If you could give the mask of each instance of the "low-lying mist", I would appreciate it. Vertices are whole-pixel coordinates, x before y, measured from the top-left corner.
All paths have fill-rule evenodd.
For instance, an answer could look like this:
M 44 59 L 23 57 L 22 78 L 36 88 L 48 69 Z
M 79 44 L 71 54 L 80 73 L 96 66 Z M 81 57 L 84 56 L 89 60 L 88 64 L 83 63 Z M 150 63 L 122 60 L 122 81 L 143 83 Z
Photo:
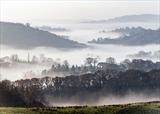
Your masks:
M 131 46 L 113 45 L 105 45 L 87 44 L 91 47 L 85 49 L 67 50 L 59 50 L 54 48 L 50 48 L 44 47 L 37 48 L 30 50 L 16 49 L 4 46 L 1 46 L 1 55 L 2 57 L 6 56 L 10 56 L 11 54 L 15 54 L 15 53 L 19 55 L 21 59 L 27 59 L 28 55 L 29 52 L 30 56 L 34 56 L 32 55 L 38 56 L 41 54 L 43 54 L 47 56 L 48 57 L 55 59 L 68 60 L 69 63 L 74 64 L 80 65 L 84 63 L 84 61 L 85 57 L 92 56 L 99 56 L 101 61 L 103 61 L 108 57 L 112 57 L 116 58 L 116 61 L 119 62 L 125 59 L 127 55 L 131 54 L 136 53 L 139 51 L 151 51 L 151 52 L 159 50 L 159 45 L 155 45 L 137 46 Z
M 4 46 L 1 46 L 1 57 L 13 55 L 11 54 L 17 54 L 21 60 L 27 60 L 28 54 L 29 53 L 32 58 L 33 55 L 38 56 L 41 54 L 43 54 L 53 59 L 54 60 L 59 60 L 59 62 L 66 60 L 72 65 L 80 65 L 84 64 L 84 62 L 85 58 L 89 56 L 94 57 L 99 57 L 99 62 L 104 61 L 109 57 L 114 57 L 118 63 L 123 60 L 127 58 L 129 58 L 125 56 L 135 53 L 136 53 L 139 51 L 149 51 L 153 52 L 158 50 L 159 49 L 159 45 L 155 45 L 137 46 L 131 46 L 113 45 L 99 45 L 91 44 L 89 48 L 85 49 L 77 50 L 56 50 L 58 49 L 44 47 L 32 49 L 33 50 L 28 50 L 16 49 Z M 17 80 L 18 79 L 24 78 L 24 73 L 29 72 L 31 71 L 37 75 L 39 75 L 39 74 L 42 70 L 50 68 L 52 66 L 36 65 L 28 65 L 24 64 L 22 65 L 18 65 L 19 67 L 14 66 L 14 67 L 10 69 L 6 68 L 0 68 L 1 72 L 1 79 Z M 158 59 L 153 59 L 153 61 L 158 61 Z
M 160 94 L 158 93 L 154 93 L 148 94 L 144 92 L 144 93 L 128 92 L 128 93 L 122 96 L 123 95 L 115 95 L 111 94 L 106 96 L 102 96 L 96 99 L 97 98 L 90 100 L 88 103 L 87 101 L 85 102 L 77 101 L 76 98 L 69 100 L 63 100 L 58 102 L 57 103 L 55 99 L 55 101 L 51 98 L 50 97 L 46 97 L 47 101 L 49 102 L 49 106 L 86 106 L 86 105 L 90 106 L 94 106 L 109 105 L 127 104 L 131 103 L 144 102 L 156 101 L 160 101 Z M 89 98 L 93 96 L 88 96 L 88 99 L 91 99 Z
M 28 78 L 41 77 L 41 74 L 42 70 L 50 68 L 50 66 L 36 65 L 20 64 L 18 65 L 13 66 L 15 67 L 9 68 L 0 68 L 0 78 L 1 80 L 6 79 L 12 80 L 12 81 L 20 79 Z

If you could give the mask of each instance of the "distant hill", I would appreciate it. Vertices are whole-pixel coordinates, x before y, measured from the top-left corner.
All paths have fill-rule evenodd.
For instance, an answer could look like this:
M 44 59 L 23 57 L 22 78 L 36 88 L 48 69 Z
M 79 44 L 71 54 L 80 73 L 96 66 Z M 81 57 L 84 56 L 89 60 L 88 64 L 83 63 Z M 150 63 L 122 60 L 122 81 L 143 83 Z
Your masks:
M 107 38 L 100 38 L 94 39 L 91 41 L 89 41 L 89 43 L 104 44 L 111 44 L 126 45 L 135 46 L 139 45 L 156 44 L 160 44 L 160 29 L 157 30 L 145 29 L 141 27 L 134 28 L 130 28 L 126 27 L 128 28 L 122 28 L 114 30 L 112 31 L 115 32 L 122 33 L 123 35 L 115 39 Z
M 67 49 L 72 48 L 70 49 L 77 48 L 83 48 L 87 46 L 78 42 L 67 39 L 64 38 L 64 37 L 53 34 L 46 31 L 40 30 L 32 27 L 31 28 L 29 24 L 25 25 L 24 24 L 16 23 L 0 22 L 0 26 L 1 42 L 2 45 L 7 45 L 16 48 L 21 48 L 26 49 L 30 48 L 43 47 L 47 47 L 62 48 Z
M 158 22 L 160 18 L 160 15 L 150 14 L 141 14 L 139 15 L 127 15 L 113 18 L 106 20 L 96 20 L 86 21 L 83 23 L 108 23 L 123 22 Z
M 143 14 L 141 15 L 129 15 L 118 17 L 117 17 L 107 20 L 107 22 L 155 22 L 159 20 L 160 19 L 160 15 L 148 14 Z

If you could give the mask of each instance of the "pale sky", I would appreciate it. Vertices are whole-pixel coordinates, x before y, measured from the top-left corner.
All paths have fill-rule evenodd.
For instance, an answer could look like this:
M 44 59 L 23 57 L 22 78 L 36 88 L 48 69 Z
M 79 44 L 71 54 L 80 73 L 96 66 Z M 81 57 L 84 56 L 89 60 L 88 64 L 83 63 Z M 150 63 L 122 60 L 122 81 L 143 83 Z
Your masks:
M 0 17 L 1 21 L 22 22 L 45 22 L 50 21 L 54 22 L 59 21 L 70 20 L 74 21 L 75 20 L 93 20 L 106 19 L 110 18 L 124 15 L 137 14 L 160 14 L 160 1 L 158 0 L 144 0 L 138 1 L 132 0 L 134 1 L 128 0 L 121 0 L 117 1 L 113 0 L 99 1 L 85 1 L 81 0 L 71 1 L 62 0 L 58 1 L 54 0 L 53 1 L 41 0 L 36 0 L 32 1 L 28 0 L 24 1 L 25 0 L 0 0 L 1 4 L 0 5 L 1 10 Z

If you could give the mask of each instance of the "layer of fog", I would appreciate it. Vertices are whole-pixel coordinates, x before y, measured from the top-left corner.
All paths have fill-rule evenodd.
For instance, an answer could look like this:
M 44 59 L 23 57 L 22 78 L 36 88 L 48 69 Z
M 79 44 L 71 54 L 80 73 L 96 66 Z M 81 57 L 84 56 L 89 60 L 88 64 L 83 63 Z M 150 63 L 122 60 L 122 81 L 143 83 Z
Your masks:
M 0 80 L 8 79 L 13 81 L 16 80 L 24 78 L 28 78 L 41 77 L 41 74 L 42 70 L 47 69 L 51 68 L 50 67 L 50 66 L 37 65 L 33 65 L 25 64 L 26 63 L 22 64 L 23 63 L 13 66 L 15 67 L 9 68 L 0 68 Z
M 136 53 L 139 51 L 149 51 L 153 52 L 159 50 L 159 45 L 155 45 L 137 46 L 131 46 L 113 45 L 104 45 L 90 44 L 90 47 L 85 49 L 71 50 L 65 51 L 67 50 L 58 50 L 54 48 L 49 48 L 43 47 L 37 48 L 30 50 L 26 50 L 16 49 L 4 46 L 1 46 L 1 57 L 5 56 L 9 56 L 13 54 L 18 54 L 21 60 L 22 59 L 27 59 L 28 55 L 29 52 L 30 56 L 36 55 L 37 56 L 39 56 L 41 54 L 47 55 L 46 56 L 54 59 L 54 60 L 58 59 L 63 60 L 68 60 L 70 64 L 76 64 L 80 65 L 83 64 L 86 57 L 91 56 L 91 57 L 98 56 L 100 57 L 100 61 L 106 61 L 104 60 L 108 57 L 112 57 L 116 58 L 117 63 L 118 62 L 122 61 L 127 57 L 125 56 L 131 54 Z M 156 59 L 152 61 L 158 61 Z
M 84 43 L 85 43 L 93 39 L 97 39 L 99 37 L 109 37 L 114 38 L 119 36 L 121 34 L 110 32 L 104 33 L 100 33 L 100 31 L 105 30 L 105 31 L 109 31 L 113 30 L 117 28 L 134 27 L 138 27 L 140 26 L 147 29 L 151 28 L 152 29 L 158 29 L 160 26 L 160 24 L 155 22 L 155 23 L 138 23 L 113 23 L 101 24 L 103 23 L 95 24 L 79 23 L 77 22 L 73 23 L 55 23 L 46 22 L 42 23 L 35 23 L 33 24 L 31 23 L 32 26 L 36 26 L 37 25 L 41 26 L 45 25 L 56 28 L 63 28 L 68 29 L 71 31 L 59 32 L 57 31 L 56 33 L 55 31 L 53 32 L 59 35 L 62 35 L 69 36 L 69 39 Z M 51 30 L 50 32 L 52 32 Z
M 15 49 L 4 46 L 1 46 L 1 57 L 13 55 L 11 54 L 18 54 L 19 58 L 23 60 L 26 60 L 28 56 L 28 53 L 30 53 L 31 58 L 33 55 L 38 56 L 41 54 L 43 54 L 47 56 L 48 57 L 53 58 L 53 60 L 59 60 L 59 62 L 62 62 L 67 59 L 71 66 L 72 65 L 80 65 L 84 64 L 85 58 L 88 57 L 95 57 L 99 56 L 99 62 L 105 61 L 107 57 L 114 57 L 118 63 L 126 59 L 126 55 L 132 54 L 142 50 L 145 51 L 152 51 L 150 52 L 156 51 L 159 49 L 159 45 L 155 45 L 137 46 L 131 46 L 113 45 L 98 45 L 92 44 L 90 48 L 78 50 L 72 50 L 68 51 L 64 50 L 59 50 L 52 48 L 46 48 L 44 47 L 38 48 L 31 50 L 27 50 Z M 1 79 L 9 79 L 14 80 L 22 78 L 24 78 L 24 73 L 29 71 L 33 71 L 34 74 L 40 75 L 42 70 L 47 69 L 48 69 L 52 66 L 34 65 L 22 65 L 22 66 L 11 68 L 10 69 L 2 68 L 0 70 L 1 70 L 0 75 L 1 73 Z M 154 61 L 159 61 L 158 58 L 156 59 L 151 59 Z
M 111 105 L 127 104 L 134 103 L 150 102 L 153 101 L 160 101 L 160 95 L 158 94 L 152 93 L 154 94 L 150 93 L 152 94 L 141 93 L 129 92 L 129 93 L 123 96 L 113 95 L 109 95 L 101 97 L 98 99 L 93 99 L 92 101 L 88 102 L 79 102 L 77 101 L 76 103 L 76 99 L 69 100 L 56 102 L 51 98 L 46 98 L 49 103 L 49 106 L 65 106 L 63 107 L 68 106 L 94 106 Z M 91 97 L 93 96 L 89 96 L 87 97 Z
M 95 57 L 99 56 L 100 60 L 98 61 L 104 61 L 108 57 L 113 57 L 115 58 L 117 62 L 119 62 L 125 59 L 126 59 L 126 55 L 130 55 L 131 54 L 136 53 L 139 51 L 151 51 L 151 52 L 159 50 L 160 48 L 158 45 L 135 46 L 131 46 L 113 45 L 105 45 L 87 44 L 86 42 L 95 38 L 100 37 L 110 37 L 115 38 L 121 34 L 114 33 L 112 32 L 100 33 L 101 30 L 109 31 L 117 28 L 129 26 L 130 27 L 136 27 L 140 26 L 146 28 L 156 29 L 160 26 L 156 23 L 128 23 L 122 24 L 124 23 L 108 24 L 92 24 L 72 23 L 59 23 L 61 24 L 55 23 L 34 23 L 37 25 L 32 25 L 32 23 L 30 24 L 33 26 L 40 25 L 45 25 L 57 28 L 64 28 L 69 29 L 72 31 L 64 32 L 55 32 L 56 34 L 61 35 L 65 35 L 69 36 L 69 39 L 85 43 L 90 46 L 90 47 L 86 49 L 72 50 L 59 50 L 52 48 L 41 47 L 30 50 L 14 49 L 15 48 L 0 45 L 1 50 L 0 55 L 0 57 L 9 56 L 13 54 L 18 54 L 19 58 L 23 60 L 23 59 L 26 60 L 28 56 L 28 52 L 32 57 L 33 55 L 38 56 L 41 54 L 43 54 L 55 60 L 58 58 L 58 59 L 62 61 L 67 59 L 71 66 L 72 65 L 80 65 L 84 63 L 85 58 L 89 56 L 94 57 Z M 47 69 L 52 66 L 32 65 L 25 65 L 23 66 L 15 67 L 10 69 L 2 68 L 0 68 L 0 75 L 1 79 L 9 79 L 14 80 L 24 78 L 24 74 L 27 72 L 33 72 L 33 74 L 40 75 L 42 70 Z M 151 59 L 154 61 L 158 61 L 158 59 Z

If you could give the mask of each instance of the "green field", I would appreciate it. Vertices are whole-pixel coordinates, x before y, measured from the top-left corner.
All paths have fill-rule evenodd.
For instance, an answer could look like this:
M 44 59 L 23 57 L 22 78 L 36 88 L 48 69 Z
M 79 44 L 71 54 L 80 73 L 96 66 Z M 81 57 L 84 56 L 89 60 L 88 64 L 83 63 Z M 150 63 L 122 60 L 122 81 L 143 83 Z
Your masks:
M 26 108 L 8 107 L 0 107 L 0 114 L 160 114 L 160 102 L 151 102 L 147 103 L 139 103 L 135 104 L 119 105 L 108 105 L 102 106 L 82 106 L 64 107 L 54 107 L 38 108 Z

